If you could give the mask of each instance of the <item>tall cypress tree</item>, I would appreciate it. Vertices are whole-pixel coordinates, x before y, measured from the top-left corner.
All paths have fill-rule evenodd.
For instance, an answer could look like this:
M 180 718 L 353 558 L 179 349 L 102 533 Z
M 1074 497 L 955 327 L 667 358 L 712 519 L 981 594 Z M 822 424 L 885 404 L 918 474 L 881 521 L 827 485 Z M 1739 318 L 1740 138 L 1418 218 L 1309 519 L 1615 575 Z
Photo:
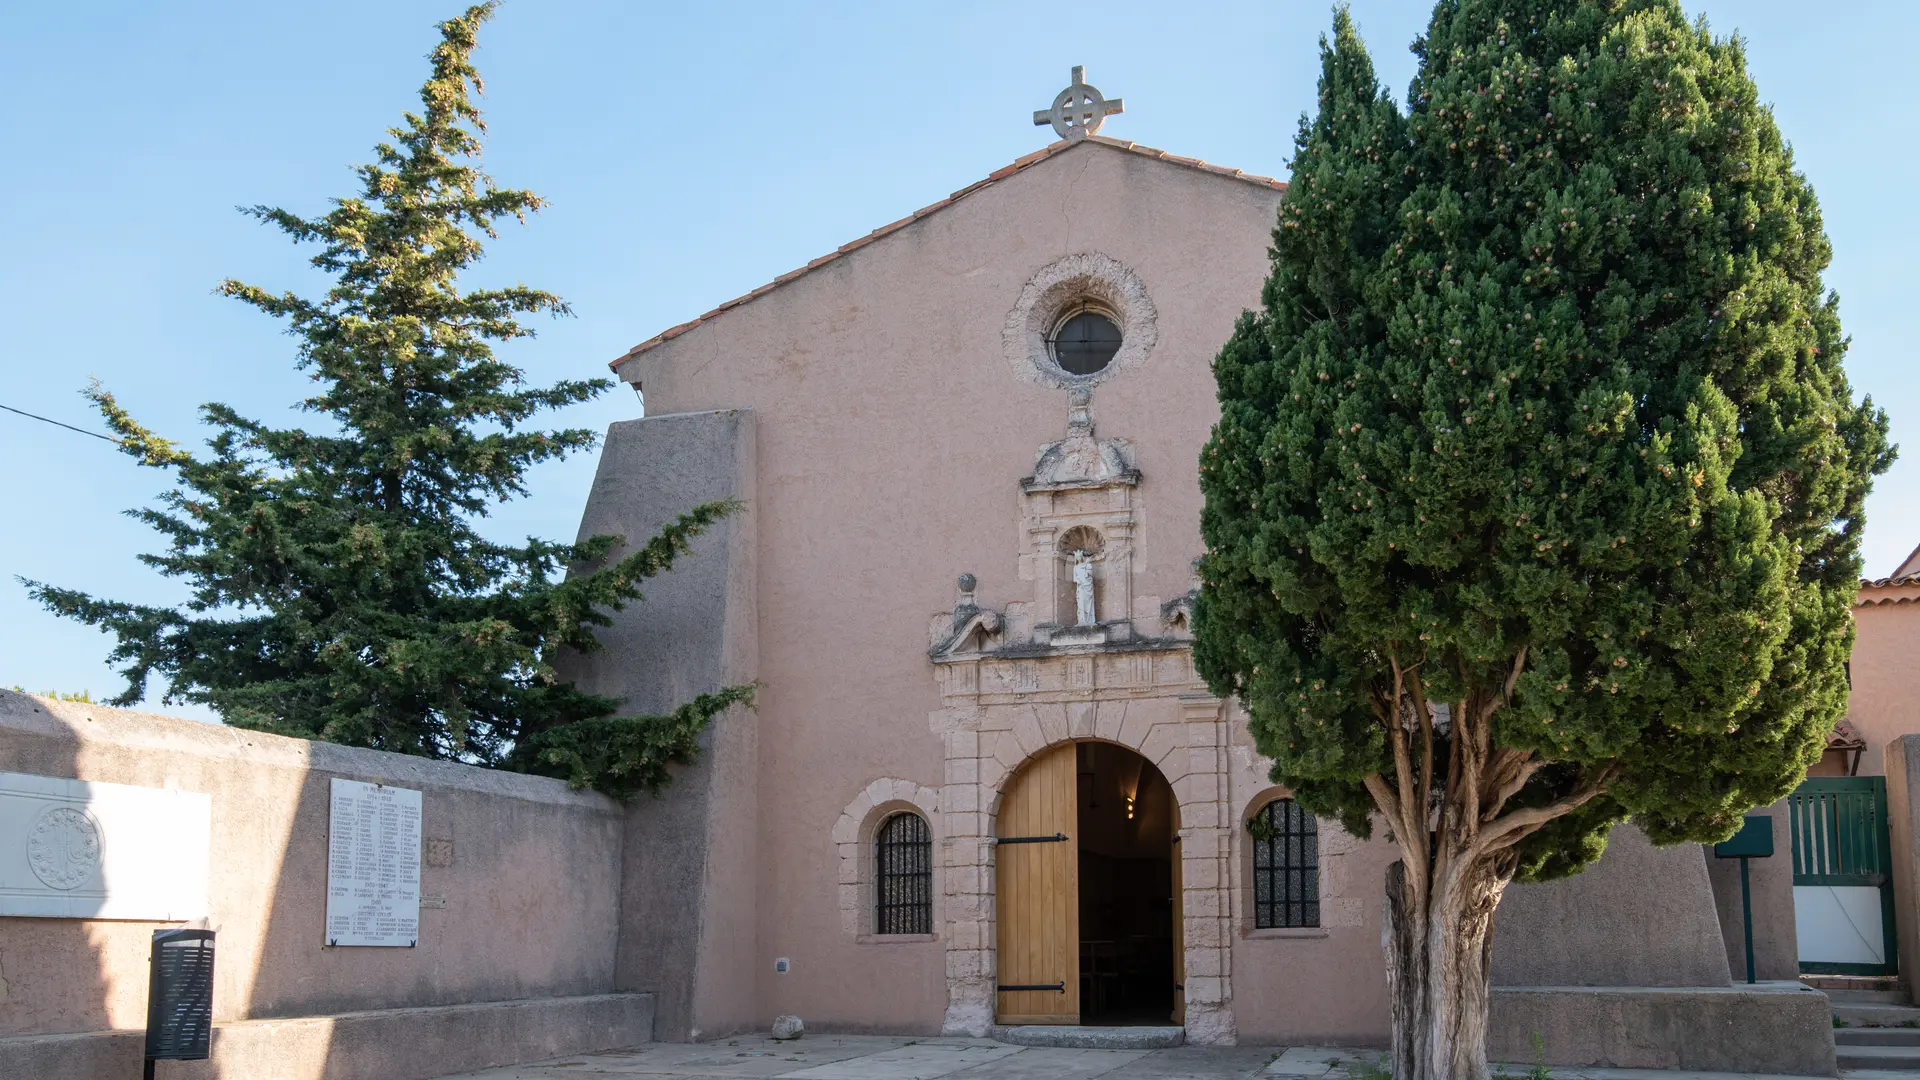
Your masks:
M 1492 913 L 1509 882 L 1573 874 L 1599 856 L 1611 827 L 1632 817 L 1658 843 L 1725 839 L 1748 809 L 1786 796 L 1815 760 L 1844 705 L 1864 496 L 1891 459 L 1884 415 L 1849 391 L 1837 302 L 1820 280 L 1831 256 L 1816 202 L 1747 72 L 1741 45 L 1688 22 L 1676 0 L 1441 0 L 1415 50 L 1421 63 L 1404 112 L 1384 94 L 1346 11 L 1323 46 L 1318 114 L 1302 120 L 1260 310 L 1245 315 L 1215 362 L 1222 416 L 1202 457 L 1204 555 L 1195 660 L 1214 689 L 1244 702 L 1257 745 L 1306 806 L 1363 835 L 1381 821 L 1399 850 L 1387 879 L 1395 1076 L 1402 1080 L 1483 1079 Z
M 310 299 L 229 280 L 219 291 L 284 321 L 318 390 L 301 407 L 330 421 L 321 431 L 270 427 L 217 403 L 202 409 L 215 434 L 199 457 L 143 428 L 96 385 L 89 393 L 130 455 L 177 478 L 157 507 L 133 512 L 170 540 L 168 550 L 141 559 L 191 587 L 192 600 L 173 608 L 104 601 L 74 590 L 27 583 L 51 611 L 113 632 L 128 685 L 115 704 L 138 702 L 154 674 L 167 680 L 166 699 L 206 703 L 230 724 L 311 739 L 560 775 L 623 797 L 665 781 L 665 762 L 687 758 L 710 717 L 752 697 L 749 687 L 717 687 L 665 717 L 615 716 L 617 703 L 556 680 L 551 664 L 558 648 L 595 649 L 592 628 L 639 594 L 638 583 L 669 568 L 697 535 L 733 509 L 727 502 L 695 506 L 660 534 L 598 571 L 565 577 L 567 567 L 599 565 L 622 538 L 601 536 L 582 543 L 493 543 L 475 529 L 491 504 L 523 495 L 529 467 L 593 446 L 593 432 L 528 427 L 536 413 L 588 400 L 609 387 L 603 378 L 527 389 L 520 370 L 496 358 L 491 344 L 533 336 L 521 316 L 569 313 L 558 296 L 525 286 L 463 291 L 456 278 L 479 259 L 501 218 L 524 219 L 544 204 L 532 191 L 499 188 L 476 165 L 485 128 L 474 99 L 483 86 L 472 59 L 478 29 L 497 6 L 489 0 L 442 24 L 421 104 L 357 172 L 361 191 L 317 219 L 263 206 L 249 212 L 300 242 L 319 245 L 311 263 L 334 279 L 324 298 Z

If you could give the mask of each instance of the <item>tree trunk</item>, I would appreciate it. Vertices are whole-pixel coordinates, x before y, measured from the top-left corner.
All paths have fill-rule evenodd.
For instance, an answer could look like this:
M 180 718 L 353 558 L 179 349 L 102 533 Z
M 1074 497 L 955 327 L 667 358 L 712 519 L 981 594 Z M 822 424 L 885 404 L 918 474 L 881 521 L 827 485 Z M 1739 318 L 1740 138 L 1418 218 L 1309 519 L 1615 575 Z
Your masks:
M 1383 936 L 1393 1020 L 1392 1073 L 1396 1080 L 1489 1080 L 1485 1043 L 1489 1001 L 1489 972 L 1494 911 L 1513 874 L 1508 858 L 1483 859 L 1465 867 L 1438 860 L 1439 874 L 1427 882 L 1409 882 L 1404 862 L 1397 861 L 1388 868 Z

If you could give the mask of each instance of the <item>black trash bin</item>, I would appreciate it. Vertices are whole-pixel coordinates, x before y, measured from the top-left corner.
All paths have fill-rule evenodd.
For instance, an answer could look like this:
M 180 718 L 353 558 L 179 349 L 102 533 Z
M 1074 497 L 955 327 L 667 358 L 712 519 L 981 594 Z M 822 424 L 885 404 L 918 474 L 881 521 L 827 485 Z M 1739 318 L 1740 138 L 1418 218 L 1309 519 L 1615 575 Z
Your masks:
M 209 1058 L 214 964 L 214 931 L 194 929 L 154 930 L 152 945 L 144 1078 L 153 1080 L 156 1060 L 203 1060 Z

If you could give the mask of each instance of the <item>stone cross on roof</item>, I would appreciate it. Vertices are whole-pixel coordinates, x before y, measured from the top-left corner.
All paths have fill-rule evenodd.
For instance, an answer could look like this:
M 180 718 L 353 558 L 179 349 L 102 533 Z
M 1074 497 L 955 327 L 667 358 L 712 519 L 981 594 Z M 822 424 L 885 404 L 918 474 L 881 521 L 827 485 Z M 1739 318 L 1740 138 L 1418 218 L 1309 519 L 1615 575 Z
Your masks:
M 1071 84 L 1057 95 L 1050 109 L 1034 112 L 1035 126 L 1051 125 L 1060 138 L 1070 140 L 1081 139 L 1098 131 L 1106 116 L 1124 112 L 1122 99 L 1106 100 L 1097 89 L 1085 83 L 1085 69 L 1082 65 L 1071 68 Z

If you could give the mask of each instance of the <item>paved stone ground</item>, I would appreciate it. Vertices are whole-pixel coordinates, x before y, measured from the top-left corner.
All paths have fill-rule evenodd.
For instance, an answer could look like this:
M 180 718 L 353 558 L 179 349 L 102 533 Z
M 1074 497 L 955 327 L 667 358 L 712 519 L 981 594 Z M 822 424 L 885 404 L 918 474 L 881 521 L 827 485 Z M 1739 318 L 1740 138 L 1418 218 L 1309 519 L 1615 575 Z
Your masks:
M 828 1035 L 810 1035 L 793 1042 L 776 1042 L 761 1035 L 700 1044 L 661 1044 L 465 1074 L 444 1080 L 710 1080 L 717 1078 L 804 1080 L 1092 1080 L 1265 1080 L 1360 1080 L 1379 1057 L 1379 1051 L 1264 1047 L 1181 1047 L 1157 1050 L 1105 1050 L 1017 1047 L 982 1039 Z M 1613 1069 L 1553 1069 L 1553 1080 L 1789 1080 L 1755 1074 Z M 1841 1080 L 1916 1080 L 1920 1074 L 1843 1070 Z M 1515 1080 L 1525 1080 L 1526 1066 L 1506 1066 L 1504 1072 Z

